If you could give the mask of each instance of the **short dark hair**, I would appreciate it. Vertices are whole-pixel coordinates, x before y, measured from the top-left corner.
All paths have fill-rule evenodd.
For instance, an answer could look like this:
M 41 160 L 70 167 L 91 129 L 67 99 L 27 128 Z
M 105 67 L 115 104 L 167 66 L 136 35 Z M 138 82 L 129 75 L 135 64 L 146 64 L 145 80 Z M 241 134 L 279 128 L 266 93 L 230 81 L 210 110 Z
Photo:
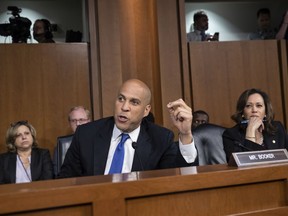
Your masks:
M 266 121 L 265 122 L 265 129 L 267 129 L 267 132 L 273 134 L 276 130 L 276 129 L 272 124 L 271 122 L 274 120 L 274 113 L 273 109 L 272 104 L 269 97 L 265 92 L 260 90 L 261 89 L 250 88 L 252 89 L 248 89 L 243 92 L 238 99 L 236 107 L 236 111 L 231 117 L 232 120 L 237 123 L 240 123 L 243 119 L 242 114 L 243 116 L 244 109 L 246 105 L 248 99 L 250 95 L 255 94 L 260 94 L 263 99 L 265 106 Z
M 53 39 L 52 26 L 49 20 L 45 19 L 38 19 L 34 22 L 42 22 L 43 24 L 45 34 L 45 38 L 48 39 Z
M 202 115 L 200 114 L 205 115 L 207 116 L 207 120 L 209 121 L 209 117 L 208 113 L 203 110 L 197 110 L 193 112 L 192 115 L 195 116 L 199 114 Z
M 207 14 L 203 11 L 199 11 L 195 13 L 193 17 L 194 23 L 198 21 L 199 19 L 203 17 L 207 17 Z
M 271 15 L 270 10 L 269 8 L 262 8 L 258 10 L 257 13 L 257 18 L 259 18 L 260 14 L 266 14 L 270 16 Z

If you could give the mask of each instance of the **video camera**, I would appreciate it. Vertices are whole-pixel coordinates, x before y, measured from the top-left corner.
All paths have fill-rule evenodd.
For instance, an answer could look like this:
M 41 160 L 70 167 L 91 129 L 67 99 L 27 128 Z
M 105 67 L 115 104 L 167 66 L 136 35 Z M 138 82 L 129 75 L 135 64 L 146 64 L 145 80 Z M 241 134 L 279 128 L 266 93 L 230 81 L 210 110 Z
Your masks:
M 22 9 L 15 6 L 8 6 L 7 9 L 12 12 L 11 13 L 13 16 L 10 17 L 9 20 L 10 23 L 0 24 L 0 35 L 5 37 L 10 36 L 12 37 L 12 43 L 27 43 L 27 38 L 31 38 L 30 29 L 32 23 L 28 18 L 22 17 L 21 18 L 19 14 L 22 12 Z

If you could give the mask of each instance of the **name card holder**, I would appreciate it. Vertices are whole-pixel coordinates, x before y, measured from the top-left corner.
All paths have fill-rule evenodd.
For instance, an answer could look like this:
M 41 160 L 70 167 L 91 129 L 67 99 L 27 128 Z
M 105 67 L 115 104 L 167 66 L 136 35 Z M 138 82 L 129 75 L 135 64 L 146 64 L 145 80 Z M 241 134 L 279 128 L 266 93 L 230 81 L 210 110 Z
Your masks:
M 235 166 L 239 167 L 250 166 L 267 164 L 280 163 L 288 163 L 288 153 L 286 149 L 274 149 L 272 150 L 251 151 L 244 152 L 240 152 L 232 153 L 232 156 L 230 157 L 228 165 L 231 166 Z

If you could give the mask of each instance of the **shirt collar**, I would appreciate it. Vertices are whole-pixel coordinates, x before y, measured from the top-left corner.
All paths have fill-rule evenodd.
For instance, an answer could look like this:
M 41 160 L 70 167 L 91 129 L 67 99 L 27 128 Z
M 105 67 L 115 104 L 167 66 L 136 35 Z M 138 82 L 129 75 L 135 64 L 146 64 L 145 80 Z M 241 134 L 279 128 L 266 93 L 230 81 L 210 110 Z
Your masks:
M 128 133 L 132 142 L 137 142 L 138 137 L 140 132 L 140 124 L 137 128 L 132 131 L 133 132 Z M 112 140 L 115 141 L 116 141 L 123 132 L 117 128 L 117 127 L 114 123 L 114 126 L 112 136 Z

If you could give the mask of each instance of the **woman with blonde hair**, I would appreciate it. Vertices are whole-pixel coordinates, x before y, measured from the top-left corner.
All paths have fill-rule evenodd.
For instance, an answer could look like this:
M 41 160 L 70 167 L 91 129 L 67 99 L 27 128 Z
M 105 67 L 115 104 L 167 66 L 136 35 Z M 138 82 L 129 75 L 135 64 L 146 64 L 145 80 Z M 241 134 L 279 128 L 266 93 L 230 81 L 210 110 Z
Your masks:
M 49 179 L 53 179 L 53 168 L 50 154 L 49 151 L 50 150 L 38 148 L 38 144 L 36 138 L 36 131 L 32 125 L 26 121 L 19 121 L 10 125 L 7 131 L 6 136 L 6 140 L 7 152 L 0 155 L 0 184 L 11 183 L 22 183 Z

